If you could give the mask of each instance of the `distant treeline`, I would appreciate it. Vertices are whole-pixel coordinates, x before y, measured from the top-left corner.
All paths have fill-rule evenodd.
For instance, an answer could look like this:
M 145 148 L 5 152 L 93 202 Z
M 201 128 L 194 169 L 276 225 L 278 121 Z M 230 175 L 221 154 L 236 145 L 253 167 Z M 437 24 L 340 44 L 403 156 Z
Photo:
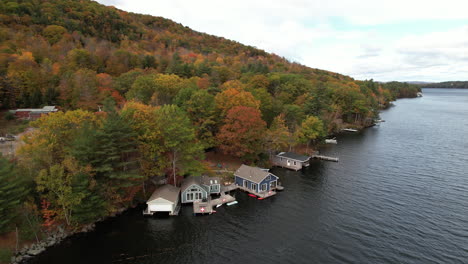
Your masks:
M 453 88 L 464 89 L 468 88 L 468 81 L 450 81 L 448 82 L 433 83 L 427 84 L 422 84 L 418 85 L 421 86 L 423 88 Z

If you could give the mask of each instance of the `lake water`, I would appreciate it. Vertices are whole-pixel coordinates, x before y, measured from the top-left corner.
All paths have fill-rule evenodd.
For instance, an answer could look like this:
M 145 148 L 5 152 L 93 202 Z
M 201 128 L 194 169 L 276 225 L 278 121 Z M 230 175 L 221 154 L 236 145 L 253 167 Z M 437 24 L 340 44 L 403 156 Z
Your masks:
M 382 112 L 381 117 L 387 122 L 359 133 L 338 135 L 338 145 L 325 146 L 321 152 L 341 158 L 338 163 L 314 161 L 308 169 L 297 172 L 276 168 L 271 171 L 280 177 L 285 190 L 274 197 L 263 200 L 256 200 L 241 192 L 236 194 L 239 204 L 228 207 L 219 207 L 215 215 L 194 217 L 189 206 L 183 207 L 179 217 L 161 218 L 143 218 L 139 209 L 130 210 L 122 215 L 99 224 L 94 232 L 77 236 L 49 249 L 30 263 L 269 263 L 468 263 L 468 90 L 425 89 L 423 98 L 397 100 L 394 107 Z

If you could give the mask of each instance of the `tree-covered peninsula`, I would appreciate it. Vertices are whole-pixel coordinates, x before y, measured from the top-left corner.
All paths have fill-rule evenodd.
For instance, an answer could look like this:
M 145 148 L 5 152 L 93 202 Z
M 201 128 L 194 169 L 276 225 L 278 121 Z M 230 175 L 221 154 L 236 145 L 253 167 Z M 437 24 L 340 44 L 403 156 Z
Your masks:
M 152 187 L 155 177 L 165 176 L 169 182 L 177 184 L 185 175 L 199 175 L 208 169 L 203 162 L 205 150 L 214 149 L 251 163 L 261 161 L 266 153 L 288 149 L 299 144 L 306 145 L 345 127 L 361 127 L 371 124 L 380 110 L 398 97 L 414 97 L 420 88 L 404 83 L 379 83 L 372 80 L 361 81 L 336 73 L 307 67 L 251 46 L 199 32 L 165 18 L 129 13 L 91 1 L 39 0 L 6 0 L 0 2 L 0 108 L 5 111 L 18 108 L 34 108 L 50 105 L 58 106 L 62 111 L 44 116 L 28 125 L 33 128 L 22 137 L 23 144 L 14 156 L 0 157 L 0 232 L 4 234 L 18 229 L 22 240 L 39 239 L 59 225 L 71 229 L 95 221 L 147 198 L 146 189 Z

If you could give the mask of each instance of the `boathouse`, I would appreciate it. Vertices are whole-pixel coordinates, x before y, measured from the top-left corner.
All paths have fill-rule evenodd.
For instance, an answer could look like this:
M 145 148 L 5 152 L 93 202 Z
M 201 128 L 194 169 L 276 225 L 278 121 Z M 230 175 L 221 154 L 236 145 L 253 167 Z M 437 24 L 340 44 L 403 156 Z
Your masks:
M 182 203 L 191 203 L 195 201 L 205 200 L 212 194 L 220 194 L 221 188 L 220 179 L 216 177 L 200 176 L 191 176 L 187 178 L 182 182 L 181 191 L 181 199 Z
M 272 157 L 272 161 L 273 165 L 282 167 L 294 170 L 296 170 L 296 171 L 309 166 L 310 158 L 309 156 L 301 155 L 296 153 L 290 152 L 281 152 L 276 155 Z
M 147 202 L 147 208 L 144 214 L 148 215 L 152 215 L 158 212 L 169 212 L 170 215 L 177 215 L 180 207 L 179 200 L 180 192 L 180 188 L 170 185 L 164 185 L 155 190 Z
M 282 188 L 278 183 L 279 178 L 275 175 L 271 173 L 266 169 L 262 169 L 257 167 L 253 167 L 245 165 L 241 165 L 241 167 L 235 171 L 234 175 L 235 177 L 235 183 L 239 189 L 246 191 L 258 197 L 265 198 L 276 194 L 276 190 Z

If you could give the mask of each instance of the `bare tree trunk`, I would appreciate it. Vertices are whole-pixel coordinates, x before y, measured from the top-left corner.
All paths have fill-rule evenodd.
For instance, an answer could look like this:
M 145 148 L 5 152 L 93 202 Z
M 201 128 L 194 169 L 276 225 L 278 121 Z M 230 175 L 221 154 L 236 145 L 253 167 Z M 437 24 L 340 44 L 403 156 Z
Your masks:
M 172 166 L 173 176 L 174 182 L 174 186 L 176 186 L 176 167 L 177 151 L 175 150 L 173 150 L 173 155 Z
M 30 226 L 34 233 L 37 243 L 39 243 L 39 241 L 37 233 L 30 220 L 28 215 L 25 213 L 24 214 L 24 215 L 26 218 Z
M 18 253 L 19 249 L 19 239 L 18 228 L 15 224 L 16 234 L 16 253 Z

